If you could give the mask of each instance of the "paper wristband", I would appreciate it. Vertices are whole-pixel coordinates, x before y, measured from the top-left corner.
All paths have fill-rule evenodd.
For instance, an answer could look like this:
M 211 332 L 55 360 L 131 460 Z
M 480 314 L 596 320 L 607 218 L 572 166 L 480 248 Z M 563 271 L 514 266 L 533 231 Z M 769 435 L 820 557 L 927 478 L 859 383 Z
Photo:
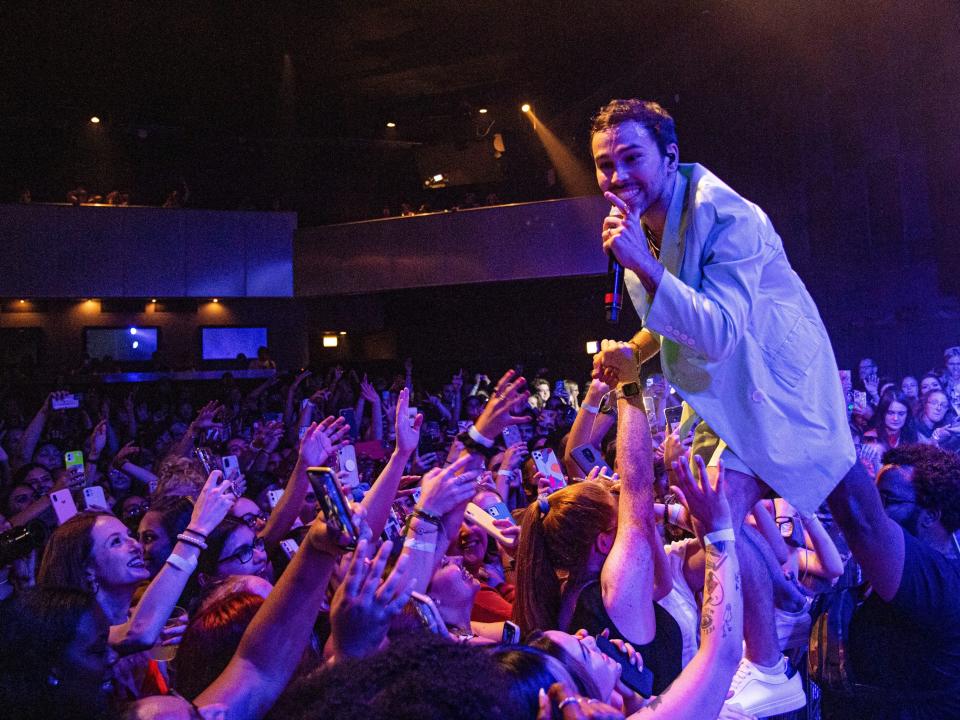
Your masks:
M 733 528 L 726 528 L 703 535 L 703 541 L 705 545 L 713 545 L 719 542 L 735 542 L 735 534 Z

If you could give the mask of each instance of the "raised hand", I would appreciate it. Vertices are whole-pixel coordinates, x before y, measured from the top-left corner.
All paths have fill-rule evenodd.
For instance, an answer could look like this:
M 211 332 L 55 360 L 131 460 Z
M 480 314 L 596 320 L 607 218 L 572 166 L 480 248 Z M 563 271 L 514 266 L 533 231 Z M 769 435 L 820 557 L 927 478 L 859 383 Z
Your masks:
M 679 500 L 687 509 L 704 534 L 733 527 L 731 512 L 725 489 L 725 475 L 722 460 L 718 464 L 716 482 L 711 484 L 704 461 L 699 455 L 695 457 L 697 468 L 697 479 L 691 474 L 687 455 L 672 464 L 677 484 L 670 487 L 677 495 Z
M 391 619 L 399 614 L 409 599 L 413 586 L 413 581 L 406 577 L 406 567 L 409 556 L 402 555 L 387 578 L 381 578 L 392 548 L 391 541 L 385 542 L 371 561 L 373 546 L 366 540 L 360 540 L 349 563 L 344 580 L 338 587 L 331 602 L 330 617 L 332 646 L 335 658 L 349 657 L 361 658 L 376 651 L 384 639 Z
M 459 394 L 462 389 L 463 385 L 464 377 L 464 370 L 461 368 L 457 374 L 452 376 L 451 383 L 455 391 Z
M 299 460 L 308 467 L 317 466 L 322 466 L 339 448 L 348 443 L 349 427 L 341 416 L 335 419 L 329 417 L 322 423 L 313 423 L 309 426 L 300 442 L 299 451 Z
M 327 520 L 321 515 L 313 521 L 303 543 L 318 552 L 338 559 L 353 540 L 347 533 L 342 532 L 333 520 Z M 354 502 L 351 506 L 351 521 L 359 536 L 359 542 L 370 542 L 373 533 L 366 521 L 366 509 Z
M 613 192 L 605 192 L 604 197 L 618 210 L 605 217 L 603 224 L 602 239 L 603 249 L 608 255 L 612 253 L 623 267 L 634 271 L 642 281 L 652 278 L 657 285 L 664 269 L 651 252 L 641 221 L 641 208 L 631 208 Z
M 380 397 L 373 385 L 368 380 L 368 376 L 365 374 L 360 384 L 360 393 L 362 398 L 366 401 L 376 405 L 380 405 Z
M 529 451 L 525 442 L 520 441 L 507 448 L 504 454 L 501 466 L 501 470 L 510 471 L 516 470 L 526 459 L 529 455 Z
M 508 370 L 497 383 L 492 396 L 486 404 L 480 416 L 475 423 L 476 430 L 485 437 L 492 440 L 498 436 L 506 426 L 525 422 L 529 419 L 525 416 L 515 416 L 511 415 L 511 409 L 521 401 L 526 402 L 530 394 L 526 387 L 526 382 L 524 378 L 516 374 L 514 370 Z
M 404 387 L 399 394 L 395 412 L 396 447 L 399 452 L 409 455 L 415 451 L 419 443 L 420 431 L 423 421 L 423 415 L 418 412 L 412 423 L 408 417 L 410 392 L 408 388 Z
M 128 462 L 128 458 L 140 452 L 140 448 L 134 445 L 134 441 L 130 441 L 118 450 L 113 459 L 113 466 L 119 470 L 125 462 Z
M 469 501 L 476 492 L 476 479 L 480 473 L 480 469 L 465 470 L 471 460 L 471 456 L 464 456 L 445 468 L 437 468 L 424 475 L 421 484 L 421 498 L 418 504 L 421 509 L 435 515 L 443 516 L 458 506 Z
M 106 444 L 107 438 L 107 420 L 104 419 L 99 421 L 93 430 L 88 441 L 90 450 L 88 457 L 89 460 L 94 461 L 99 458 Z
M 224 406 L 216 401 L 211 401 L 202 407 L 192 425 L 195 430 L 202 430 L 215 427 L 221 427 L 221 424 L 216 422 L 216 418 L 223 413 Z
M 219 470 L 213 470 L 209 475 L 197 499 L 188 525 L 188 529 L 194 530 L 206 537 L 215 529 L 226 516 L 237 499 L 231 483 L 223 481 L 223 473 Z
M 537 720 L 623 720 L 623 713 L 611 706 L 598 700 L 584 696 L 578 695 L 576 690 L 565 683 L 553 683 L 547 691 L 540 690 Z

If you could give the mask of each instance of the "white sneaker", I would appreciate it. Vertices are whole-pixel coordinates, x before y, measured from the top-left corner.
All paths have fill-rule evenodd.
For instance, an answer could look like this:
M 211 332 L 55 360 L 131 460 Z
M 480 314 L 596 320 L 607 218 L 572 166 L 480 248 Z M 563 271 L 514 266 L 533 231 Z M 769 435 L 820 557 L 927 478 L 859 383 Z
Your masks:
M 725 705 L 736 708 L 747 714 L 763 717 L 772 716 L 802 708 L 806 703 L 806 698 L 799 673 L 787 662 L 785 672 L 774 675 L 765 674 L 744 657 L 741 661 L 732 681 Z

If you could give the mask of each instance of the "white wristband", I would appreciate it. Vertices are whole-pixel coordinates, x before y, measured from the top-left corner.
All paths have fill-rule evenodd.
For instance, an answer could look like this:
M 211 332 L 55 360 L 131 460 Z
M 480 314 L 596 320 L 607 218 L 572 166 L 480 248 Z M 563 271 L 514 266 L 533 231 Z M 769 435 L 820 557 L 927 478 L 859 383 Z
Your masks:
M 192 575 L 198 564 L 197 558 L 187 558 L 172 552 L 167 558 L 166 563 L 177 569 Z
M 595 415 L 598 414 L 600 409 L 598 406 L 591 405 L 584 403 L 579 407 L 587 412 Z
M 417 540 L 414 538 L 408 538 L 404 543 L 404 547 L 409 548 L 414 551 L 435 552 L 436 548 L 436 542 L 426 542 Z
M 494 444 L 494 440 L 488 439 L 476 429 L 475 425 L 471 425 L 468 429 L 468 435 L 477 443 L 487 448 L 492 448 Z
M 704 546 L 713 545 L 719 542 L 735 542 L 735 534 L 733 528 L 725 528 L 703 535 Z

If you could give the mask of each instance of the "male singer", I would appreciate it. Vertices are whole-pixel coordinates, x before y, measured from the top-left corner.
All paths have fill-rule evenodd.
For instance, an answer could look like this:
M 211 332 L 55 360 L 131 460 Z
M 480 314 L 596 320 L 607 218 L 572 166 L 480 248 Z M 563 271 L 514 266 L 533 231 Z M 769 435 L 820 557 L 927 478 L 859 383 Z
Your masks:
M 685 401 L 685 415 L 695 411 L 703 420 L 697 428 L 692 451 L 713 464 L 722 457 L 736 526 L 770 486 L 803 512 L 814 512 L 855 463 L 855 453 L 847 422 L 844 398 L 831 345 L 813 301 L 786 258 L 780 239 L 763 210 L 740 196 L 700 164 L 680 164 L 674 121 L 659 104 L 634 99 L 612 101 L 592 120 L 591 141 L 599 186 L 613 207 L 602 225 L 603 248 L 624 266 L 626 287 L 644 326 L 631 342 L 641 363 L 659 352 L 663 373 Z M 734 680 L 732 704 L 761 716 L 780 714 L 805 703 L 799 677 L 786 668 L 776 643 L 768 575 L 748 558 L 743 559 L 744 594 L 763 607 L 751 607 L 745 622 L 749 667 Z M 603 353 L 594 362 L 603 365 Z

